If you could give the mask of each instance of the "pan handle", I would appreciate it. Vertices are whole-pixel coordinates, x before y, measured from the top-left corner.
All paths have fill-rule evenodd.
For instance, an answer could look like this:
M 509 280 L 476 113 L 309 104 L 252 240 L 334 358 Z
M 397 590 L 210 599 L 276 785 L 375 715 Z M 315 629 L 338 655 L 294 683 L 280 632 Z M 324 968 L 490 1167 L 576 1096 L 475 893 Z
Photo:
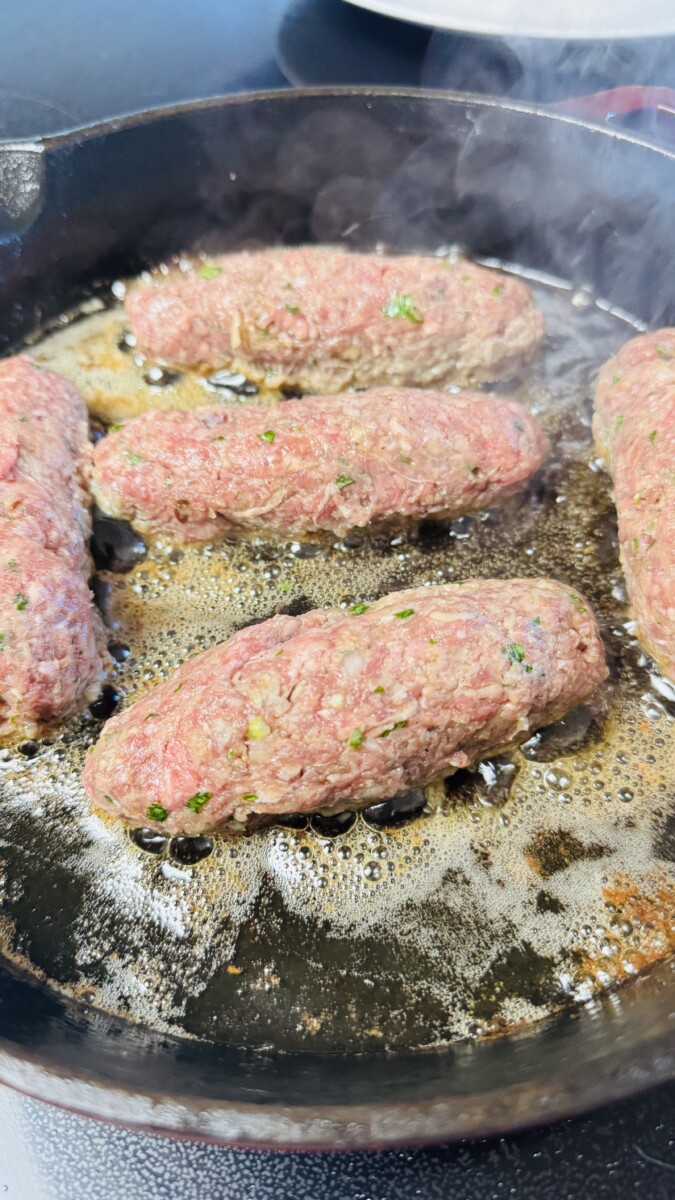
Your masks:
M 586 120 L 595 121 L 602 125 L 618 116 L 626 116 L 630 113 L 652 112 L 672 118 L 673 132 L 669 135 L 675 139 L 675 88 L 649 88 L 639 84 L 626 88 L 612 88 L 608 91 L 596 91 L 590 96 L 578 96 L 568 100 L 559 101 L 551 106 L 558 113 L 566 113 L 570 116 L 580 116 Z

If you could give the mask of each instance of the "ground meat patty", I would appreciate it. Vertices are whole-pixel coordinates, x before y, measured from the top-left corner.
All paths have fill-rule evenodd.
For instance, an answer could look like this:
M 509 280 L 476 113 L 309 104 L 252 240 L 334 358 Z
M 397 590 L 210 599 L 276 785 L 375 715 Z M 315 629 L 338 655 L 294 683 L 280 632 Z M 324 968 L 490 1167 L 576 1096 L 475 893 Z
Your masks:
M 452 263 L 433 257 L 346 253 L 326 246 L 233 253 L 208 262 L 183 260 L 181 271 L 156 276 L 130 289 L 125 303 L 140 349 L 149 356 L 175 365 L 231 369 L 272 387 L 289 384 L 309 392 L 335 392 L 351 386 L 439 386 L 449 383 L 464 385 L 508 376 L 519 359 L 532 355 L 543 338 L 543 320 L 526 285 L 512 278 L 465 262 Z
M 82 570 L 86 564 L 85 540 L 89 533 L 89 517 L 85 480 L 89 457 L 87 410 L 80 393 L 69 381 L 53 372 L 38 368 L 24 355 L 0 361 L 0 522 L 12 523 L 12 529 L 62 556 L 71 565 Z
M 594 426 L 596 444 L 613 477 L 619 528 L 620 554 L 639 637 L 666 676 L 675 681 L 675 329 L 666 329 L 632 339 L 601 369 L 596 392 Z
M 73 713 L 84 699 L 93 698 L 99 689 L 102 670 L 100 647 L 100 624 L 87 583 L 80 572 L 70 568 L 63 558 L 0 525 L 0 736 L 31 732 L 36 725 Z
M 514 401 L 468 393 L 453 394 L 402 389 L 379 389 L 368 392 L 292 401 L 274 408 L 215 406 L 191 412 L 152 412 L 142 415 L 99 442 L 94 455 L 93 492 L 101 508 L 153 534 L 166 533 L 175 541 L 209 540 L 234 527 L 264 527 L 301 534 L 323 529 L 342 535 L 349 529 L 397 515 L 422 517 L 454 514 L 488 506 L 523 485 L 542 461 L 548 443 L 536 420 Z
M 129 821 L 174 833 L 196 834 L 221 828 L 230 818 L 245 820 L 250 813 L 301 812 L 347 802 L 370 803 L 405 791 L 524 738 L 587 697 L 607 674 L 601 638 L 586 601 L 567 587 L 545 578 L 510 581 L 477 580 L 400 592 L 350 610 L 316 610 L 299 617 L 278 616 L 237 633 L 227 641 L 187 662 L 169 679 L 106 724 L 102 737 L 86 759 L 83 780 L 90 801 Z
M 89 515 L 84 485 L 90 453 L 86 409 L 80 393 L 65 379 L 50 371 L 38 369 L 27 357 L 21 356 L 0 362 L 0 737 L 33 733 L 40 724 L 67 715 L 98 691 L 103 672 L 103 628 L 86 581 L 90 565 L 85 541 L 89 531 Z

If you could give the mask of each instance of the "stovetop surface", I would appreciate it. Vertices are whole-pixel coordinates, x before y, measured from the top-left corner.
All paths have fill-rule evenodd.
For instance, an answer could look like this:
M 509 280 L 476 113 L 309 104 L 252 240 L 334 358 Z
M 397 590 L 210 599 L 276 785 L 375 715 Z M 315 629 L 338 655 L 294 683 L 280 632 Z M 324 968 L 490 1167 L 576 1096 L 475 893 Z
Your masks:
M 0 138 L 29 138 L 154 106 L 230 92 L 305 85 L 362 84 L 439 86 L 506 94 L 543 103 L 624 84 L 675 85 L 675 39 L 607 44 L 592 58 L 588 47 L 502 42 L 432 31 L 387 20 L 334 0 L 121 0 L 114 5 L 78 0 L 55 6 L 51 0 L 27 0 L 4 8 L 0 47 Z M 14 1200 L 87 1200 L 150 1200 L 230 1197 L 240 1200 L 402 1200 L 418 1196 L 428 1200 L 499 1200 L 510 1195 L 520 1200 L 623 1200 L 640 1194 L 654 1200 L 675 1198 L 675 1083 L 607 1107 L 586 1117 L 506 1138 L 447 1147 L 363 1154 L 271 1154 L 178 1142 L 104 1126 L 0 1090 L 0 1189 Z M 631 123 L 657 136 L 650 117 L 637 117 Z

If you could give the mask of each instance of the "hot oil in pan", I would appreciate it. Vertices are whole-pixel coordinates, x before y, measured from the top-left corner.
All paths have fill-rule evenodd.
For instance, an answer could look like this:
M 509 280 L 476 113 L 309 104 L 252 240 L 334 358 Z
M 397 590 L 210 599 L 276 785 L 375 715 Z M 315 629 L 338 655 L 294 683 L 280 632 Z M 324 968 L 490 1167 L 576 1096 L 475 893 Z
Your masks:
M 70 993 L 158 1028 L 254 1046 L 339 1048 L 416 1047 L 517 1028 L 629 978 L 673 949 L 675 826 L 672 795 L 675 693 L 648 668 L 628 625 L 608 481 L 592 462 L 590 426 L 592 383 L 597 365 L 634 331 L 623 321 L 561 289 L 536 287 L 550 329 L 542 360 L 511 390 L 540 415 L 553 441 L 550 462 L 526 494 L 500 510 L 406 533 L 304 544 L 259 542 L 174 551 L 155 548 L 127 574 L 102 572 L 99 590 L 107 606 L 118 665 L 113 683 L 128 703 L 183 661 L 242 626 L 278 611 L 367 600 L 394 588 L 468 577 L 550 574 L 587 593 L 602 620 L 613 677 L 599 696 L 509 756 L 456 776 L 392 809 L 378 806 L 365 815 L 289 821 L 252 834 L 190 841 L 135 834 L 89 810 L 78 784 L 83 755 L 101 728 L 93 718 L 75 720 L 46 740 L 3 753 L 0 822 L 4 926 L 11 953 Z M 161 378 L 126 343 L 119 309 L 88 317 L 37 345 L 34 353 L 79 379 L 97 413 L 117 418 L 150 403 L 241 402 L 242 381 L 218 391 L 195 377 Z

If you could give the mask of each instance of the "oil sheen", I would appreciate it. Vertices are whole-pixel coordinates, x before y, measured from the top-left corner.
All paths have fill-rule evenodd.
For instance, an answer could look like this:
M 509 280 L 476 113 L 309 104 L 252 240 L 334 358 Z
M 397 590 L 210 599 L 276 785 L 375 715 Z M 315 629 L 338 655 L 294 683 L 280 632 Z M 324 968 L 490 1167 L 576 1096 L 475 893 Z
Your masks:
M 658 675 L 635 641 L 620 570 L 609 479 L 594 458 L 590 429 L 594 378 L 599 364 L 640 326 L 552 280 L 533 285 L 549 330 L 540 360 L 498 391 L 511 393 L 540 417 L 552 441 L 550 460 L 525 494 L 497 510 L 414 529 L 301 543 L 261 540 L 184 549 L 155 545 L 126 573 L 102 570 L 97 582 L 116 662 L 106 703 L 37 741 L 0 751 L 0 911 L 7 954 L 66 993 L 160 1030 L 257 1047 L 328 1050 L 423 1047 L 519 1029 L 562 1007 L 587 1001 L 671 954 L 675 937 L 673 766 L 675 690 Z M 392 590 L 478 576 L 505 577 L 549 574 L 588 595 L 602 625 L 612 676 L 595 698 L 509 755 L 458 774 L 389 810 L 273 825 L 250 834 L 173 840 L 130 830 L 88 807 L 79 781 L 82 762 L 116 696 L 130 704 L 187 658 L 222 640 L 239 627 L 279 612 L 366 601 Z M 270 393 L 254 393 L 244 382 L 168 372 L 138 356 L 118 301 L 124 287 L 117 284 L 109 301 L 96 300 L 31 346 L 31 354 L 77 381 L 98 421 L 120 420 L 148 407 L 283 402 Z

